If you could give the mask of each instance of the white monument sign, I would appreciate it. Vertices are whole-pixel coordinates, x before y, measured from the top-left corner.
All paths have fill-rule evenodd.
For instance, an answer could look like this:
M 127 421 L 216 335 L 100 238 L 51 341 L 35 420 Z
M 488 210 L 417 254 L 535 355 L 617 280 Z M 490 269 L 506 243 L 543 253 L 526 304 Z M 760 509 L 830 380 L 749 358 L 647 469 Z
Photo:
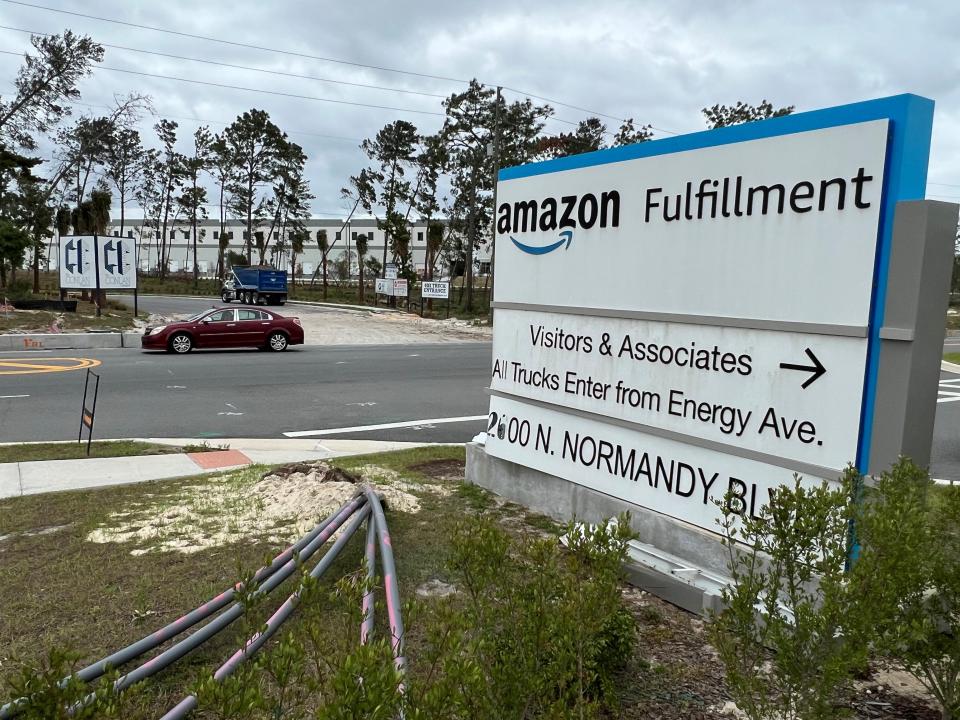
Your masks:
M 753 513 L 766 501 L 767 490 L 802 474 L 808 481 L 835 480 L 851 462 L 865 470 L 870 448 L 872 418 L 893 212 L 897 200 L 923 196 L 932 104 L 917 97 L 894 98 L 504 170 L 497 186 L 495 314 L 487 454 L 524 465 L 716 532 L 717 501 L 732 490 Z M 922 155 L 922 166 L 908 164 L 906 147 Z
M 391 296 L 393 295 L 394 287 L 394 280 L 385 278 L 377 278 L 375 282 L 375 290 L 376 294 L 381 294 Z

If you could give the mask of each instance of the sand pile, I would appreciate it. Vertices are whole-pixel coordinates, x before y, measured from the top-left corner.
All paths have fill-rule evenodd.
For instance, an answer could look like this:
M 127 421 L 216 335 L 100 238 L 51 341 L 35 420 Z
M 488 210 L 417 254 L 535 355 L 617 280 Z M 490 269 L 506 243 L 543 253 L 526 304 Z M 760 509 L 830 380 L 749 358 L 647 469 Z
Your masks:
M 188 553 L 250 539 L 263 540 L 276 544 L 287 544 L 294 541 L 353 496 L 362 478 L 320 462 L 291 464 L 262 475 L 256 470 L 245 470 L 223 476 L 201 484 L 184 487 L 179 492 L 128 512 L 113 513 L 105 524 L 88 534 L 87 541 L 99 543 L 131 543 L 137 545 L 130 554 L 138 555 L 153 551 L 174 551 Z M 375 466 L 365 466 L 361 470 L 363 480 L 375 484 L 387 511 L 415 513 L 420 510 L 419 499 L 410 491 L 429 490 L 433 487 L 400 481 L 398 473 Z

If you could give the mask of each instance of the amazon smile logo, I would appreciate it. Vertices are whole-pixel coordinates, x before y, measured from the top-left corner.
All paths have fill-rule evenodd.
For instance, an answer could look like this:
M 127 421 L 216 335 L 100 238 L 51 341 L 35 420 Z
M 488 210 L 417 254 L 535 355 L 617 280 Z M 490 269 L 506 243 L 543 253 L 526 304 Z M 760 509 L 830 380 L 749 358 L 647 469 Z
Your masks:
M 616 190 L 602 192 L 599 197 L 592 193 L 545 198 L 541 200 L 527 200 L 501 203 L 497 209 L 497 232 L 510 238 L 511 242 L 522 252 L 533 255 L 544 255 L 563 247 L 569 249 L 576 229 L 619 227 L 620 195 Z M 558 231 L 557 240 L 544 245 L 525 242 L 521 233 L 532 232 L 547 233 Z
M 572 241 L 573 234 L 573 230 L 564 230 L 559 233 L 560 240 L 545 246 L 535 246 L 522 243 L 511 235 L 510 238 L 514 245 L 524 252 L 534 255 L 542 255 L 556 250 L 565 244 L 568 249 Z

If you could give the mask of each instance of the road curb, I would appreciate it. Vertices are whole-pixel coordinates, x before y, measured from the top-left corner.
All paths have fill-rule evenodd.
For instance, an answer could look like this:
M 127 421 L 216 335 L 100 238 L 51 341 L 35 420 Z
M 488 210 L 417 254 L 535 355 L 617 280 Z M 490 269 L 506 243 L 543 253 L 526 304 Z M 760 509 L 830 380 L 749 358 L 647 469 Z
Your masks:
M 960 374 L 960 365 L 948 362 L 949 361 L 941 360 L 941 370 L 944 371 L 956 374 Z
M 58 350 L 77 349 L 112 349 L 140 347 L 141 333 L 131 332 L 109 332 L 105 333 L 52 333 L 30 334 L 6 334 L 0 335 L 0 351 Z

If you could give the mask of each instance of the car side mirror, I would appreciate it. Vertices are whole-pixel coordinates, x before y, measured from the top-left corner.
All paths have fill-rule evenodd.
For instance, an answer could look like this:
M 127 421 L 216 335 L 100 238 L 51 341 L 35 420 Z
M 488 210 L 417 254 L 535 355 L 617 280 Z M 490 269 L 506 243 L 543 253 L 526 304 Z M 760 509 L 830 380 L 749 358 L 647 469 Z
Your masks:
M 208 316 L 207 318 L 203 318 L 201 321 L 202 324 L 207 324 L 211 322 L 211 320 Z

